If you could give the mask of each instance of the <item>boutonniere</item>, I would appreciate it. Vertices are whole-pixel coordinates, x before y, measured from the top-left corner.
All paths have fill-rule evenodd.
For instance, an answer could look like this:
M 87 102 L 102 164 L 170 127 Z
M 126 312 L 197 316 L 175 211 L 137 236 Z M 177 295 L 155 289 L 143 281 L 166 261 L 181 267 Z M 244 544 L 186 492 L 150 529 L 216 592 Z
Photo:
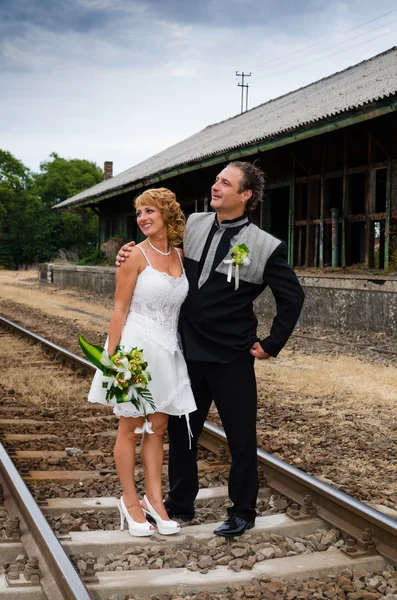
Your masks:
M 230 283 L 232 279 L 233 272 L 234 272 L 235 282 L 235 290 L 239 289 L 239 272 L 240 266 L 248 266 L 251 262 L 249 258 L 248 259 L 249 250 L 246 244 L 242 244 L 233 248 L 230 259 L 224 259 L 224 263 L 228 265 L 227 281 Z

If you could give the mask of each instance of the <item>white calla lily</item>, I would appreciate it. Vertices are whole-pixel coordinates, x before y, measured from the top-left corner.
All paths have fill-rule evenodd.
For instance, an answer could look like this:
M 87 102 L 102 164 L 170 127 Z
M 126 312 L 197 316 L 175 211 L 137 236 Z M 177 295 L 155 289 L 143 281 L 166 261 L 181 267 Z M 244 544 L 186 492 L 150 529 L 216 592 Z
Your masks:
M 111 360 L 110 359 L 109 354 L 105 349 L 100 358 L 100 363 L 104 365 L 104 366 L 113 370 L 114 370 L 115 366 Z

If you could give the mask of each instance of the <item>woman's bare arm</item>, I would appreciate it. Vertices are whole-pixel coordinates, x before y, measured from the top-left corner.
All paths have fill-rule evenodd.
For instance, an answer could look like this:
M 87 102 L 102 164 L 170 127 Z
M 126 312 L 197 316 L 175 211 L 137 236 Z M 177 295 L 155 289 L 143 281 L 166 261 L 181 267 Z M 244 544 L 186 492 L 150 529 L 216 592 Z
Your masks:
M 131 248 L 130 260 L 126 261 L 123 269 L 117 269 L 116 276 L 116 288 L 113 315 L 112 316 L 109 328 L 108 353 L 113 354 L 120 341 L 123 328 L 129 311 L 131 300 L 137 280 L 138 274 L 142 271 L 145 266 L 144 258 L 140 250 L 136 248 Z

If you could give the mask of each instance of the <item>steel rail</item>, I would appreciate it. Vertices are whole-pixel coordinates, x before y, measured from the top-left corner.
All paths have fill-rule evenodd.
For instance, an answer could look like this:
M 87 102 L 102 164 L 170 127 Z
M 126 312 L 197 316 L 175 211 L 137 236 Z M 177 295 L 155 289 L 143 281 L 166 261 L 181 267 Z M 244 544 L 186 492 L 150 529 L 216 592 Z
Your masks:
M 376 551 L 397 564 L 397 521 L 357 500 L 347 494 L 269 454 L 258 448 L 257 452 L 258 460 L 264 467 L 266 479 L 269 486 L 302 506 L 305 506 L 305 497 L 310 496 L 318 516 L 359 541 L 359 547 L 364 548 L 371 543 L 366 530 L 370 527 L 372 535 L 372 542 L 376 547 Z M 204 435 L 210 435 L 218 440 L 218 445 L 227 446 L 227 439 L 224 430 L 206 421 Z M 354 557 L 355 551 L 350 554 Z
M 0 442 L 0 474 L 8 489 L 12 499 L 15 503 L 35 542 L 39 548 L 58 588 L 60 593 L 65 600 L 92 600 L 92 597 L 76 571 L 30 492 L 8 455 L 3 445 Z
M 376 551 L 397 564 L 397 521 L 353 498 L 347 494 L 263 451 L 258 448 L 257 453 L 259 462 L 263 465 L 267 481 L 270 487 L 302 506 L 306 505 L 305 500 L 309 495 L 318 515 L 322 518 L 358 541 L 358 549 L 350 553 L 352 557 L 363 549 L 368 549 L 375 544 Z M 61 355 L 66 355 L 68 359 L 91 370 L 95 370 L 92 364 L 87 361 L 38 335 L 0 316 L 0 326 L 3 325 L 37 341 Z M 206 421 L 199 443 L 218 454 L 221 445 L 229 452 L 226 435 L 222 429 Z
M 45 338 L 2 316 L 0 316 L 0 326 L 7 330 L 7 329 L 15 332 L 42 345 L 46 348 L 62 356 L 66 360 L 80 367 L 87 368 L 91 370 L 95 370 L 92 364 L 87 360 L 48 340 Z

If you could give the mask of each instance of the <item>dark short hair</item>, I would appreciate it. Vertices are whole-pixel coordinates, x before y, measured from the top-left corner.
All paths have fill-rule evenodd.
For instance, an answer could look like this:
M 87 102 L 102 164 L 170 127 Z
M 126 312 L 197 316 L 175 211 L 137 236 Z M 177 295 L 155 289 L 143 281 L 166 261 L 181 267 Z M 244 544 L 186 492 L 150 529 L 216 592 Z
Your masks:
M 258 203 L 262 201 L 265 182 L 265 176 L 261 168 L 252 163 L 243 161 L 234 161 L 226 165 L 240 169 L 243 175 L 243 178 L 240 187 L 239 193 L 244 191 L 251 190 L 253 194 L 246 204 L 246 209 L 251 211 L 254 210 Z

